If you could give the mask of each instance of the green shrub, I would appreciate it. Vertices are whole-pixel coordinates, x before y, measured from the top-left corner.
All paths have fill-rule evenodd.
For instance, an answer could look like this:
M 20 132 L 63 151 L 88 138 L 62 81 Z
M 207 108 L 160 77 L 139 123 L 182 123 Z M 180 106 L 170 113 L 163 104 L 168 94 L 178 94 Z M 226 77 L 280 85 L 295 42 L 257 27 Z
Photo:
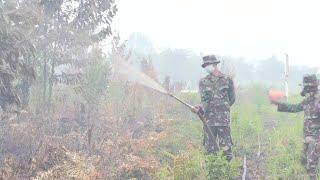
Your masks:
M 184 180 L 201 179 L 201 176 L 205 177 L 205 171 L 203 167 L 204 158 L 202 153 L 199 151 L 194 151 L 194 152 L 182 154 L 175 157 L 174 160 L 174 169 L 173 167 L 174 175 L 174 179 L 177 180 Z
M 239 166 L 241 164 L 237 161 L 233 161 L 229 163 L 226 159 L 222 152 L 220 152 L 216 155 L 210 155 L 206 156 L 206 167 L 208 174 L 207 173 L 207 178 L 211 180 L 222 180 L 233 179 L 239 175 Z

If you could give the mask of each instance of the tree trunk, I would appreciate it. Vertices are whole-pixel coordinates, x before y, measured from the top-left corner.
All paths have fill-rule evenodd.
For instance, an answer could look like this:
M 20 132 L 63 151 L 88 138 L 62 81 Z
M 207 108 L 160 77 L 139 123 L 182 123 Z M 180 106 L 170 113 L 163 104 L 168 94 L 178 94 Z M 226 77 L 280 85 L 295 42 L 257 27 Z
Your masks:
M 53 58 L 51 64 L 51 69 L 49 83 L 49 85 L 48 94 L 49 92 L 48 97 L 48 103 L 49 107 L 51 107 L 52 97 L 53 81 L 55 70 L 54 72 L 55 66 L 55 61 Z
M 47 80 L 47 58 L 44 58 L 43 74 L 43 104 L 46 104 L 46 94 Z
M 29 103 L 29 99 L 30 91 L 31 84 L 29 78 L 24 78 L 21 83 L 19 87 L 20 93 L 21 105 L 23 109 L 27 107 Z

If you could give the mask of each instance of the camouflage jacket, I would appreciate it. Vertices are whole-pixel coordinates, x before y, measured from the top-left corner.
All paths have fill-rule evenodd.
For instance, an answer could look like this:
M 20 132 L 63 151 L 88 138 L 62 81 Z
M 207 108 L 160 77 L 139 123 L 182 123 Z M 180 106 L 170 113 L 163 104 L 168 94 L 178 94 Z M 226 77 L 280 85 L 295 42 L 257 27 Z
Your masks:
M 293 113 L 300 112 L 304 111 L 304 120 L 305 118 L 304 125 L 305 130 L 304 128 L 305 135 L 313 135 L 313 131 L 319 129 L 320 129 L 320 94 L 315 94 L 317 95 L 306 97 L 301 103 L 297 104 L 293 104 L 279 103 L 278 106 L 278 111 L 281 112 L 291 112 Z
M 200 80 L 199 86 L 199 90 L 201 97 L 201 101 L 204 109 L 205 115 L 206 120 L 209 126 L 230 126 L 230 107 L 234 104 L 235 100 L 235 96 L 233 80 L 227 76 L 222 74 L 217 76 L 210 74 Z

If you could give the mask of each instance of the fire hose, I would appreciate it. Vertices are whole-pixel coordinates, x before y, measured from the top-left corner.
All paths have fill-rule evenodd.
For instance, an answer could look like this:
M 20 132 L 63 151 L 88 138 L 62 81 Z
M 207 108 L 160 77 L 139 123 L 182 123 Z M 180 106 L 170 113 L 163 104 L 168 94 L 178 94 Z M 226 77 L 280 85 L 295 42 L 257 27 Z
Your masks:
M 209 138 L 213 144 L 214 148 L 214 149 L 218 149 L 218 147 L 215 136 L 213 134 L 206 121 L 204 115 L 205 114 L 198 111 L 196 114 L 197 114 L 199 118 L 202 122 L 205 130 L 207 133 L 209 137 Z M 172 94 L 168 93 L 166 94 L 168 95 L 176 100 L 182 104 L 187 107 L 193 112 L 194 112 L 195 107 L 185 102 L 179 98 Z

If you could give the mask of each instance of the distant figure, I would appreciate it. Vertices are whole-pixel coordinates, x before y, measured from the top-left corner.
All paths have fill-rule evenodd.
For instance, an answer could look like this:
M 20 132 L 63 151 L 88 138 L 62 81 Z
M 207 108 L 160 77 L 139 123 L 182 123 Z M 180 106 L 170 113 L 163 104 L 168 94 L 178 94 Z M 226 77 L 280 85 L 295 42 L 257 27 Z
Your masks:
M 271 99 L 271 103 L 277 105 L 279 112 L 290 112 L 295 113 L 299 112 L 304 111 L 305 116 L 304 127 L 304 147 L 303 151 L 302 162 L 305 166 L 309 176 L 313 180 L 317 179 L 317 168 L 320 155 L 320 97 L 318 88 L 319 82 L 316 75 L 305 75 L 303 79 L 303 90 L 300 95 L 306 98 L 301 103 L 297 104 L 288 104 L 279 102 Z
M 235 100 L 235 96 L 233 80 L 229 77 L 225 75 L 220 72 L 217 65 L 221 62 L 213 55 L 203 57 L 203 62 L 202 66 L 208 73 L 208 75 L 200 80 L 199 85 L 199 90 L 201 97 L 201 105 L 196 107 L 196 112 L 204 112 L 204 116 L 209 128 L 212 132 L 214 139 L 210 139 L 207 133 L 204 128 L 204 145 L 206 149 L 209 154 L 222 150 L 228 161 L 230 161 L 233 157 L 232 152 L 232 148 L 233 144 L 230 132 L 230 107 L 234 104 Z M 218 145 L 218 149 L 215 149 L 213 142 L 215 141 Z

